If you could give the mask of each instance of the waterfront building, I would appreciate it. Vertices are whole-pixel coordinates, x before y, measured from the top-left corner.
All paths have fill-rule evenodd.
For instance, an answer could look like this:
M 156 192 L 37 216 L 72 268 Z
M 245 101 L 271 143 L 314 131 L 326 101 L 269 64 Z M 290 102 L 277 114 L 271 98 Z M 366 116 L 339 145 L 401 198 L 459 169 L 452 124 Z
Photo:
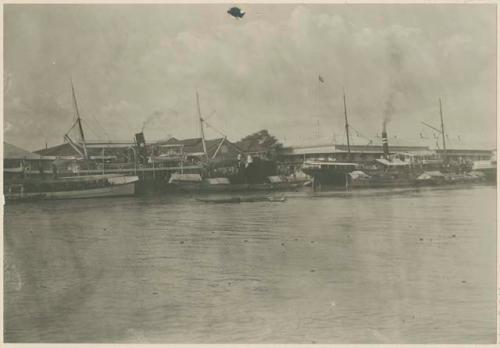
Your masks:
M 38 174 L 49 172 L 51 168 L 51 159 L 26 150 L 12 144 L 4 142 L 4 179 L 7 180 L 13 178 L 31 176 L 33 173 Z

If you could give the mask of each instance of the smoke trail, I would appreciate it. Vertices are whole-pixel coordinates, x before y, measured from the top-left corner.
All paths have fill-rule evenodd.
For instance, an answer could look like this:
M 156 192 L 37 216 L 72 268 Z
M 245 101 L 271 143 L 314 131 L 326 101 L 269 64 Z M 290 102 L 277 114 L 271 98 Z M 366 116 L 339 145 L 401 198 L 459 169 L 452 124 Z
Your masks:
M 169 112 L 159 111 L 161 110 L 156 110 L 149 116 L 146 119 L 143 123 L 142 127 L 141 132 L 143 132 L 146 126 L 151 123 L 166 117 L 170 115 L 176 116 L 178 115 L 178 111 L 173 109 L 171 109 L 167 111 Z
M 404 58 L 404 53 L 401 47 L 394 39 L 390 39 L 388 45 L 389 66 L 389 70 L 388 74 L 390 79 L 388 89 L 388 96 L 385 103 L 383 119 L 383 130 L 386 131 L 387 124 L 392 121 L 393 116 L 395 112 L 395 102 L 398 93 L 401 93 L 402 77 Z
M 391 90 L 385 104 L 384 112 L 383 125 L 383 130 L 386 131 L 386 127 L 387 125 L 392 119 L 394 112 L 394 107 L 395 91 Z

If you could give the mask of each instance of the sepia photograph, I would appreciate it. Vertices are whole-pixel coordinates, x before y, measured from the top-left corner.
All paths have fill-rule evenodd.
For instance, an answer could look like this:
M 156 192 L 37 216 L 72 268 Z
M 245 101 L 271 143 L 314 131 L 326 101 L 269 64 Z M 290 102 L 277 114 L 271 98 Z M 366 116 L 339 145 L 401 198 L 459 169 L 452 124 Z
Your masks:
M 3 339 L 4 343 L 265 344 L 493 344 L 497 342 L 497 4 L 381 3 L 217 3 L 86 4 L 42 3 L 3 3 Z

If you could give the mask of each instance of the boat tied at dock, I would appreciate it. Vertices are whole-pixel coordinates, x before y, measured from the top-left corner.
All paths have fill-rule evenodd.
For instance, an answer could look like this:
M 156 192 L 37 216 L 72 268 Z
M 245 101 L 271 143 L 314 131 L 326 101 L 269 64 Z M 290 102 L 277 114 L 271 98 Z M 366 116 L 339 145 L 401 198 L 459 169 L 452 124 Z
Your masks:
M 65 141 L 80 155 L 77 161 L 71 164 L 72 176 L 61 176 L 59 165 L 67 165 L 69 161 L 55 159 L 52 163 L 52 176 L 46 174 L 39 159 L 39 173 L 35 176 L 28 176 L 23 164 L 19 173 L 13 170 L 4 182 L 4 194 L 6 201 L 60 199 L 96 198 L 105 197 L 127 196 L 135 194 L 135 186 L 139 179 L 137 175 L 117 174 L 107 174 L 79 175 L 78 171 L 82 168 L 88 170 L 95 166 L 95 162 L 90 158 L 83 129 L 74 87 L 71 82 L 72 100 L 76 118 L 73 124 L 64 136 Z M 69 134 L 73 128 L 77 130 L 81 142 L 74 141 Z
M 103 175 L 96 175 L 65 177 L 54 179 L 34 179 L 27 181 L 15 181 L 8 183 L 4 189 L 4 194 L 7 201 L 26 200 L 69 199 L 111 197 L 122 196 L 130 196 L 135 194 L 135 183 L 139 180 L 137 176 L 127 176 L 116 174 L 105 174 Z

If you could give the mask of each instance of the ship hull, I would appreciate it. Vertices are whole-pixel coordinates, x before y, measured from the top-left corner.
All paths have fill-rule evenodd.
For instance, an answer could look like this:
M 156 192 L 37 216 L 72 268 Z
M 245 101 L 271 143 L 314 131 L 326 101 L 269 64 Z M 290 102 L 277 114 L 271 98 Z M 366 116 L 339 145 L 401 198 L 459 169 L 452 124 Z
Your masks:
M 71 199 L 96 198 L 123 196 L 130 196 L 135 194 L 135 188 L 138 178 L 134 176 L 104 175 L 99 176 L 77 177 L 64 178 L 51 182 L 53 189 L 49 190 L 43 189 L 43 182 L 38 182 L 38 185 L 33 182 L 18 184 L 13 183 L 7 186 L 4 198 L 8 201 L 31 200 L 48 200 Z
M 478 170 L 478 171 L 484 174 L 485 180 L 489 182 L 495 182 L 496 184 L 497 178 L 497 169 L 495 168 L 488 168 L 490 169 Z
M 280 191 L 293 190 L 298 189 L 300 185 L 296 183 L 265 184 L 238 184 L 216 185 L 206 185 L 198 183 L 178 183 L 174 184 L 169 184 L 169 187 L 173 190 L 189 193 L 208 193 L 241 192 L 264 191 Z
M 349 173 L 354 169 L 350 168 L 332 168 L 320 169 L 313 168 L 309 169 L 303 169 L 304 173 L 312 177 L 314 180 L 315 185 L 324 185 L 341 186 L 345 186 L 347 182 L 347 178 Z
M 7 201 L 30 200 L 54 200 L 73 199 L 96 198 L 108 197 L 127 196 L 135 195 L 135 183 L 127 183 L 129 184 L 116 185 L 105 187 L 82 190 L 66 191 L 41 192 L 14 193 L 5 195 Z
M 392 179 L 382 180 L 384 179 L 379 180 L 371 179 L 372 180 L 355 181 L 351 181 L 347 187 L 354 189 L 359 188 L 378 188 L 397 187 L 401 187 L 416 186 L 417 184 L 416 180 L 412 179 Z

